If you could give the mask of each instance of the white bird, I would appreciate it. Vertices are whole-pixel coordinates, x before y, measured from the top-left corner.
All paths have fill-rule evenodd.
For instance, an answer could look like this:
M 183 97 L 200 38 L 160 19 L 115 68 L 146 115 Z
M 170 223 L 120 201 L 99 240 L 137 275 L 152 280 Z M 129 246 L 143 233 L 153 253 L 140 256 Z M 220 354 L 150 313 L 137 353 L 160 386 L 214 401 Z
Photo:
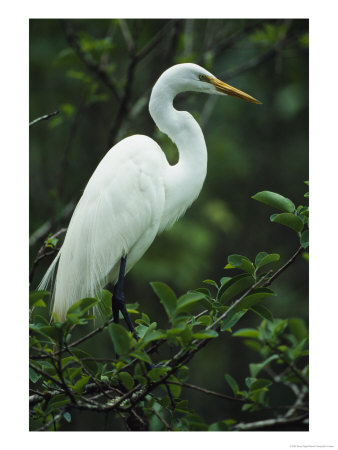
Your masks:
M 179 154 L 179 162 L 171 167 L 157 142 L 144 135 L 136 135 L 125 138 L 109 150 L 93 173 L 73 214 L 61 249 L 38 288 L 47 288 L 57 264 L 57 272 L 53 292 L 53 311 L 59 320 L 64 320 L 68 309 L 74 302 L 85 297 L 94 297 L 109 283 L 115 284 L 113 299 L 113 312 L 116 323 L 121 309 L 130 329 L 134 329 L 125 310 L 123 295 L 123 278 L 143 255 L 160 232 L 169 227 L 180 217 L 199 195 L 207 172 L 207 150 L 203 134 L 196 120 L 188 112 L 176 110 L 173 105 L 174 96 L 185 91 L 191 91 L 234 96 L 255 103 L 261 103 L 249 95 L 219 80 L 205 69 L 195 64 L 188 63 L 175 65 L 164 72 L 154 86 L 150 98 L 149 111 L 158 128 L 176 144 Z

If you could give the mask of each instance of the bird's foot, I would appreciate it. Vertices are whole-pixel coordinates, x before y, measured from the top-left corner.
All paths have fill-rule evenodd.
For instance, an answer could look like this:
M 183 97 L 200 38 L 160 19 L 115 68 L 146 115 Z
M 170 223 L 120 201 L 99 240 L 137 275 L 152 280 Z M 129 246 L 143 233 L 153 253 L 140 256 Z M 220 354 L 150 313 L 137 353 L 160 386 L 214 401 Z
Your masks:
M 129 329 L 134 335 L 137 341 L 139 339 L 136 332 L 133 324 L 128 313 L 125 302 L 124 295 L 121 293 L 114 290 L 112 298 L 112 310 L 113 318 L 115 323 L 119 323 L 119 312 L 121 311 L 122 315 L 126 322 Z

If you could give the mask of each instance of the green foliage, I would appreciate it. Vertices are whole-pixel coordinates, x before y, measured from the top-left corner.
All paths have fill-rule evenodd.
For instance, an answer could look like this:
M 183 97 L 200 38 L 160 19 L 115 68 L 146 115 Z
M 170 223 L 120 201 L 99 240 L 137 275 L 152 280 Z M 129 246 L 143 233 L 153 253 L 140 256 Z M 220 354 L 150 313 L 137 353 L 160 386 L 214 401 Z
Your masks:
M 231 390 L 234 400 L 240 402 L 243 415 L 270 408 L 269 393 L 271 388 L 278 389 L 279 385 L 292 383 L 305 393 L 308 385 L 308 332 L 305 322 L 299 318 L 277 319 L 263 302 L 268 298 L 270 303 L 277 293 L 267 287 L 282 268 L 263 273 L 261 269 L 280 262 L 280 254 L 259 251 L 252 262 L 248 257 L 236 254 L 228 256 L 225 270 L 236 270 L 241 272 L 233 277 L 224 276 L 217 282 L 211 279 L 203 280 L 213 291 L 203 288 L 189 291 L 178 297 L 166 283 L 152 281 L 151 286 L 159 299 L 168 318 L 168 328 L 162 329 L 144 313 L 139 311 L 137 302 L 126 307 L 135 316 L 137 339 L 120 324 L 111 323 L 111 292 L 102 289 L 97 298 L 85 298 L 78 301 L 69 308 L 64 322 L 46 320 L 39 312 L 46 310 L 45 298 L 50 294 L 46 291 L 35 291 L 30 294 L 31 323 L 30 328 L 31 362 L 29 376 L 34 389 L 41 391 L 41 397 L 33 403 L 31 429 L 51 429 L 50 422 L 60 427 L 63 423 L 72 421 L 72 407 L 86 409 L 87 398 L 93 388 L 95 393 L 111 392 L 105 403 L 90 402 L 91 410 L 101 411 L 103 407 L 117 416 L 130 414 L 134 403 L 138 404 L 148 421 L 150 430 L 162 430 L 165 426 L 175 430 L 236 430 L 236 421 L 229 418 L 210 424 L 192 409 L 184 398 L 184 385 L 189 379 L 189 368 L 185 363 L 211 340 L 218 339 L 224 332 L 228 339 L 236 338 L 243 340 L 243 344 L 258 354 L 254 361 L 248 363 L 248 376 L 238 380 L 226 372 L 225 379 Z M 89 313 L 95 307 L 105 321 L 99 332 L 107 329 L 116 358 L 104 363 L 77 345 L 73 335 L 77 328 L 86 326 L 95 316 Z M 265 191 L 254 195 L 255 199 L 279 208 L 291 210 L 277 216 L 291 216 L 304 226 L 308 224 L 308 207 L 300 206 L 296 209 L 292 201 L 276 194 Z M 155 363 L 153 359 L 153 351 L 167 344 L 175 354 L 169 359 L 161 359 Z M 303 247 L 309 245 L 305 230 L 299 237 Z M 238 323 L 245 316 L 252 326 L 238 327 Z M 161 387 L 161 393 L 156 393 L 156 399 L 151 394 L 156 387 Z M 278 222 L 295 230 L 286 219 Z M 255 326 L 254 317 L 260 317 L 260 323 Z M 90 338 L 94 334 L 90 332 L 80 342 Z
M 272 44 L 276 44 L 286 33 L 286 26 L 278 24 L 273 24 L 267 23 L 269 24 L 264 24 L 263 28 L 255 32 L 251 35 L 251 39 L 255 42 L 259 43 L 263 45 L 268 46 Z
M 295 209 L 295 206 L 293 202 L 289 199 L 279 194 L 269 191 L 263 191 L 255 194 L 252 198 L 275 208 L 286 212 L 293 213 Z
M 308 229 L 309 221 L 309 206 L 298 205 L 297 209 L 292 201 L 276 193 L 268 191 L 263 191 L 256 194 L 251 198 L 280 210 L 286 211 L 278 214 L 272 214 L 270 217 L 271 222 L 277 223 L 285 226 L 295 231 L 298 235 L 301 246 L 305 249 L 309 246 L 309 233 Z M 304 197 L 309 199 L 309 193 L 305 193 Z M 305 181 L 305 185 L 309 186 L 309 182 Z
M 125 417 L 132 413 L 132 405 L 136 403 L 149 423 L 149 430 L 191 430 L 228 431 L 236 429 L 236 420 L 227 418 L 210 424 L 200 415 L 190 407 L 184 397 L 184 387 L 190 376 L 189 368 L 186 363 L 211 340 L 218 339 L 224 332 L 227 339 L 238 338 L 258 356 L 248 364 L 248 374 L 237 380 L 227 372 L 224 376 L 235 401 L 240 402 L 242 414 L 252 414 L 270 407 L 269 392 L 272 387 L 278 390 L 283 383 L 287 388 L 291 383 L 303 392 L 308 390 L 308 333 L 305 321 L 299 318 L 277 319 L 263 302 L 268 298 L 270 303 L 277 293 L 267 287 L 282 268 L 261 272 L 268 266 L 279 263 L 280 254 L 259 251 L 252 262 L 248 257 L 236 254 L 228 256 L 225 270 L 238 270 L 239 274 L 232 276 L 224 276 L 217 282 L 209 278 L 203 281 L 213 292 L 204 288 L 189 291 L 178 297 L 166 283 L 152 281 L 151 286 L 159 299 L 168 318 L 168 327 L 161 330 L 146 314 L 138 310 L 138 304 L 127 305 L 127 310 L 135 316 L 137 339 L 122 324 L 111 323 L 111 292 L 102 289 L 97 298 L 83 298 L 69 308 L 64 322 L 54 321 L 50 322 L 38 313 L 45 310 L 45 299 L 50 294 L 44 290 L 30 293 L 30 307 L 31 311 L 30 338 L 31 360 L 29 376 L 34 389 L 41 391 L 41 396 L 33 402 L 31 429 L 51 429 L 72 421 L 72 412 L 74 408 L 111 411 L 117 419 L 121 414 Z M 110 347 L 115 349 L 115 358 L 104 362 L 78 346 L 73 336 L 78 327 L 84 327 L 95 317 L 89 313 L 94 307 L 106 322 L 97 331 L 106 331 L 111 340 Z M 284 213 L 307 225 L 308 209 L 302 206 L 296 209 L 291 201 L 275 194 L 267 196 L 265 190 L 263 196 L 256 194 L 255 199 L 276 207 L 287 208 L 293 212 Z M 163 358 L 155 363 L 152 352 L 168 345 L 173 356 L 169 359 Z M 105 403 L 88 400 L 93 389 L 96 394 L 110 393 Z M 244 316 L 251 326 L 237 327 Z M 304 232 L 299 236 L 303 247 L 307 241 Z M 94 334 L 90 332 L 79 343 L 91 338 Z M 162 388 L 153 397 L 152 392 L 158 387 Z M 260 320 L 259 325 L 254 326 L 257 316 Z

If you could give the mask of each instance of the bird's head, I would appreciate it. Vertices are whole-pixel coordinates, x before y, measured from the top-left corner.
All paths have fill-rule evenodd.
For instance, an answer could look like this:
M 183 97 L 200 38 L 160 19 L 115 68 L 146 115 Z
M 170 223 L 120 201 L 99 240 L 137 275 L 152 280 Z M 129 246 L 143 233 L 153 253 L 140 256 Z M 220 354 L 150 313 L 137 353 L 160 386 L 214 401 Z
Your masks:
M 218 79 L 212 74 L 199 65 L 188 63 L 184 63 L 182 64 L 178 64 L 170 68 L 162 74 L 160 78 L 173 88 L 177 92 L 190 91 L 201 92 L 209 94 L 227 95 L 239 98 L 254 103 L 258 104 L 262 103 L 248 94 Z

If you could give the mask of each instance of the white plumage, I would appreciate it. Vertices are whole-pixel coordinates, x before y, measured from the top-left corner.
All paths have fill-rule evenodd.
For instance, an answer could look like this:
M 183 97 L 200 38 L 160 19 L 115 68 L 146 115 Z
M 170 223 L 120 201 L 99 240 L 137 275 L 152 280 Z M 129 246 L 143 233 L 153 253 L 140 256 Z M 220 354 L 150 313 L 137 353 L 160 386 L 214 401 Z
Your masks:
M 89 181 L 71 219 L 62 248 L 43 279 L 39 287 L 45 289 L 50 282 L 57 264 L 57 272 L 53 292 L 54 312 L 60 320 L 64 319 L 68 308 L 76 301 L 85 297 L 94 296 L 109 282 L 115 283 L 118 276 L 121 258 L 127 254 L 126 273 L 132 268 L 150 246 L 157 234 L 174 223 L 185 211 L 200 193 L 207 172 L 207 151 L 202 131 L 196 121 L 189 113 L 175 110 L 173 106 L 173 99 L 180 91 L 193 91 L 236 96 L 255 103 L 260 103 L 248 95 L 218 80 L 209 72 L 194 64 L 181 64 L 172 67 L 163 73 L 153 88 L 149 106 L 150 113 L 157 126 L 176 143 L 179 153 L 179 162 L 171 167 L 159 145 L 149 137 L 142 135 L 136 135 L 126 138 L 117 144 L 107 153 L 98 166 Z

